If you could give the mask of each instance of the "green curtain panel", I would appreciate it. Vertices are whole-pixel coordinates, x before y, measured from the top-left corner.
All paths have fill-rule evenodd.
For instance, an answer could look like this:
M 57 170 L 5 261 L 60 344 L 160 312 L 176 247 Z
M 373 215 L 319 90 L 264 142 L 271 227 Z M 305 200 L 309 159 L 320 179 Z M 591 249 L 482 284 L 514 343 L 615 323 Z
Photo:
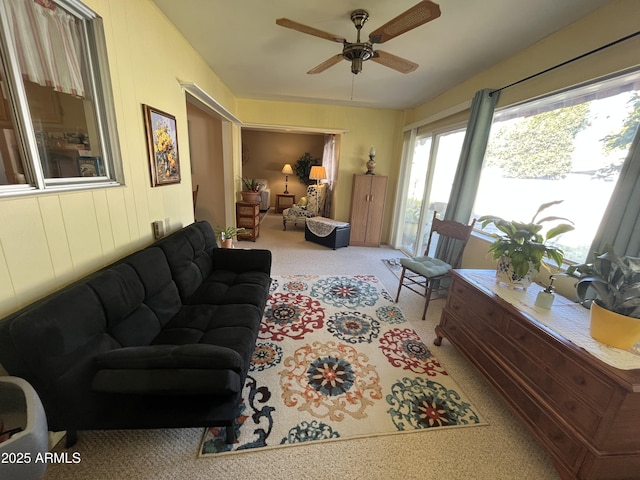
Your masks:
M 472 211 L 479 184 L 481 171 L 489 136 L 496 104 L 498 100 L 500 92 L 492 89 L 484 89 L 476 92 L 472 102 L 470 116 L 464 140 L 445 215 L 445 220 L 454 220 L 460 223 L 468 224 Z M 443 237 L 438 243 L 436 251 L 436 258 L 455 258 L 457 246 L 454 242 L 449 242 Z
M 640 256 L 640 128 L 638 128 L 627 157 L 623 165 L 619 178 L 589 252 L 588 261 L 591 261 L 593 252 L 599 252 L 606 246 L 612 246 L 617 254 L 637 257 Z
M 480 175 L 487 145 L 495 108 L 500 92 L 490 89 L 484 89 L 477 92 L 472 102 L 470 117 L 467 127 L 466 133 L 445 216 L 445 220 L 453 220 L 463 223 L 468 223 L 471 215 L 480 179 Z

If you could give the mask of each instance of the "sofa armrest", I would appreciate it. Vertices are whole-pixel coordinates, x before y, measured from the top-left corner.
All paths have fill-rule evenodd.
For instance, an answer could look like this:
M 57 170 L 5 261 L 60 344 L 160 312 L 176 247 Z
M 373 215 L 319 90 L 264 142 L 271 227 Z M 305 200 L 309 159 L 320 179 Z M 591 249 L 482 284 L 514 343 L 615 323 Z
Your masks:
M 187 344 L 185 345 L 154 345 L 134 347 L 127 347 L 113 350 L 97 355 L 96 362 L 99 369 L 170 369 L 177 368 L 200 369 L 229 369 L 238 371 L 242 369 L 243 362 L 240 354 L 229 348 L 215 345 L 203 344 Z
M 215 248 L 213 251 L 213 270 L 226 270 L 239 273 L 250 271 L 257 271 L 270 275 L 271 271 L 272 257 L 270 250 L 258 249 L 233 249 Z
M 234 350 L 220 346 L 201 344 L 190 344 L 186 345 L 156 345 L 116 349 L 96 356 L 96 362 L 98 369 L 92 381 L 93 391 L 117 394 L 160 395 L 231 395 L 238 394 L 242 388 L 242 376 L 243 362 L 241 356 Z

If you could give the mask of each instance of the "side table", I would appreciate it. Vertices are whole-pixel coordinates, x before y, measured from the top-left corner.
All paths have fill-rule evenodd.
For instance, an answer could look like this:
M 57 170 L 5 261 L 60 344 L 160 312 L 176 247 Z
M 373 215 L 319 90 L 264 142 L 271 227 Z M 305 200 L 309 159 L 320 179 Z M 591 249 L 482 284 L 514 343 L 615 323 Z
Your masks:
M 295 194 L 276 194 L 276 198 L 275 213 L 282 213 L 285 209 L 290 207 L 295 204 Z M 290 202 L 286 201 L 283 205 L 282 199 L 290 200 Z
M 245 202 L 236 202 L 236 221 L 237 227 L 243 227 L 245 230 L 237 235 L 238 240 L 250 240 L 255 242 L 256 239 L 259 235 L 259 203 Z

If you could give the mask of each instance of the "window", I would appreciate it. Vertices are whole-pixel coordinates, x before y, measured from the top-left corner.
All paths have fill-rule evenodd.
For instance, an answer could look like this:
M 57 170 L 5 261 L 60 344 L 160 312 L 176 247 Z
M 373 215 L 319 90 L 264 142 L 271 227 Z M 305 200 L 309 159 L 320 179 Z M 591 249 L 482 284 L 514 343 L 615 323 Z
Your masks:
M 465 134 L 465 129 L 453 129 L 435 133 L 417 131 L 413 143 L 413 150 L 411 155 L 406 159 L 407 165 L 410 158 L 411 164 L 408 173 L 406 190 L 402 196 L 404 214 L 399 217 L 404 220 L 397 226 L 401 234 L 399 249 L 413 256 L 422 254 L 427 242 L 434 210 L 438 212 L 439 218 L 444 218 Z M 437 241 L 434 237 L 431 245 L 432 255 L 435 251 Z M 407 141 L 411 143 L 411 137 Z
M 37 191 L 115 185 L 122 178 L 104 38 L 101 19 L 77 0 L 0 0 L 0 187 L 0 196 Z
M 474 216 L 494 215 L 511 220 L 530 221 L 539 206 L 550 201 L 563 200 L 562 204 L 554 206 L 544 214 L 566 217 L 575 223 L 575 231 L 560 236 L 555 244 L 564 250 L 566 259 L 575 262 L 584 262 L 626 157 L 640 118 L 640 71 L 636 71 L 496 111 L 481 174 L 480 184 L 474 207 Z

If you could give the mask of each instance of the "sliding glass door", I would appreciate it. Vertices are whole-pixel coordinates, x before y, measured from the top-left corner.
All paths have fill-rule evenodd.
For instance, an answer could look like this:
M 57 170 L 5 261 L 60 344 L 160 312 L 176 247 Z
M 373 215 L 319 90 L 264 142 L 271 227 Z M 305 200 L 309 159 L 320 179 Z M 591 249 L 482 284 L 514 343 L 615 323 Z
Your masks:
M 427 242 L 434 211 L 438 212 L 438 218 L 444 217 L 465 134 L 464 128 L 437 133 L 427 132 L 410 135 L 406 146 L 404 162 L 405 181 L 402 183 L 404 190 L 401 195 L 401 206 L 396 225 L 398 247 L 407 254 L 413 256 L 422 255 Z M 436 242 L 432 241 L 432 249 L 435 249 Z

